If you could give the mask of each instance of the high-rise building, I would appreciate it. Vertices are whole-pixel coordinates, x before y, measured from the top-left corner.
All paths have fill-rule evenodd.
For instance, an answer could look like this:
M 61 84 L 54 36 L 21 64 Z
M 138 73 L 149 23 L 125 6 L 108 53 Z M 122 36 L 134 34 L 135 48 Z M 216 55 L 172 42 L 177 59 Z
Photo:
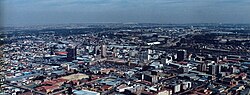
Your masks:
M 202 72 L 206 72 L 207 70 L 207 64 L 206 63 L 202 63 L 198 65 L 198 68 L 197 66 L 198 71 Z
M 174 84 L 170 84 L 170 89 L 174 90 L 173 91 L 173 93 L 176 93 L 181 91 L 181 84 L 179 83 L 172 83 Z
M 77 54 L 77 47 L 75 46 L 76 47 L 72 46 L 68 46 L 70 47 L 65 50 L 68 52 L 67 55 L 67 61 L 71 61 L 76 60 Z
M 107 56 L 107 52 L 106 52 L 107 50 L 107 46 L 106 45 L 102 45 L 101 48 L 101 57 L 104 58 Z
M 158 76 L 157 75 L 147 74 L 142 74 L 142 80 L 149 81 L 147 82 L 157 83 L 158 81 Z
M 221 71 L 221 65 L 215 64 L 213 64 L 209 66 L 209 74 L 214 75 L 218 75 Z
M 239 70 L 238 71 L 237 67 L 231 66 L 230 68 L 230 72 L 233 73 L 237 73 Z
M 189 71 L 189 70 L 188 66 L 182 66 L 180 69 L 181 73 L 188 73 Z
M 112 51 L 113 51 L 112 55 L 115 59 L 117 56 L 117 48 L 114 47 Z
M 183 81 L 185 82 L 182 82 L 181 87 L 182 90 L 184 91 L 192 87 L 192 82 L 187 81 Z
M 218 76 L 221 72 L 221 66 L 222 65 L 218 64 L 216 66 L 216 73 Z
M 177 53 L 177 61 L 181 61 L 186 60 L 187 55 L 187 51 L 185 50 L 178 50 Z
M 55 51 L 54 46 L 51 46 L 50 49 L 50 55 L 54 55 L 55 53 Z
M 95 55 L 100 55 L 100 46 L 95 46 L 94 50 L 95 48 L 94 52 L 95 50 Z
M 216 75 L 216 65 L 209 65 L 209 74 L 214 75 Z
M 150 49 L 148 49 L 147 52 L 147 60 L 149 61 L 151 58 L 151 54 L 154 52 Z

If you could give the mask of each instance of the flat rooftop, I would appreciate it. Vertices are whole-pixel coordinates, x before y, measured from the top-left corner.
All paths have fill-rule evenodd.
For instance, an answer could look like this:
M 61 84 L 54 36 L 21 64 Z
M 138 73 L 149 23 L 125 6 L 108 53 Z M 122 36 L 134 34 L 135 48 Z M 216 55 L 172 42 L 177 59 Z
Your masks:
M 86 90 L 75 90 L 73 91 L 74 95 L 100 95 L 100 93 L 92 91 Z
M 85 74 L 77 73 L 79 74 L 74 74 L 62 77 L 60 78 L 65 79 L 70 81 L 83 79 L 85 78 L 89 78 L 89 76 Z

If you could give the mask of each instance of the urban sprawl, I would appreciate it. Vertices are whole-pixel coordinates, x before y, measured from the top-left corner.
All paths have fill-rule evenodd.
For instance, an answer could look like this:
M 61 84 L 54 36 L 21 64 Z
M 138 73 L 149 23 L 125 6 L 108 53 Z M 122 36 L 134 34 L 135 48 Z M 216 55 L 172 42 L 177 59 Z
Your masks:
M 217 94 L 222 95 L 250 95 L 250 68 L 250 25 L 244 24 L 164 24 L 138 23 L 129 23 L 125 24 L 119 23 L 102 23 L 100 24 L 80 24 L 58 25 L 45 25 L 25 27 L 5 27 L 1 33 L 1 43 L 5 43 L 0 46 L 1 54 L 1 82 L 0 93 L 4 95 L 191 95 L 213 95 Z

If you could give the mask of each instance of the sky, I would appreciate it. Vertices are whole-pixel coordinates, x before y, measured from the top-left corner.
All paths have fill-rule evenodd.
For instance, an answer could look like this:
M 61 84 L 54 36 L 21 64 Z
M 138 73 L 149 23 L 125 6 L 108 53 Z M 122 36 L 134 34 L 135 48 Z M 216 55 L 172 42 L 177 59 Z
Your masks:
M 250 0 L 0 0 L 1 12 L 0 14 L 1 18 L 0 22 L 4 25 L 15 25 L 19 26 L 32 25 L 57 24 L 80 23 L 126 23 L 130 22 L 137 23 L 172 23 L 176 24 L 191 23 L 250 23 Z

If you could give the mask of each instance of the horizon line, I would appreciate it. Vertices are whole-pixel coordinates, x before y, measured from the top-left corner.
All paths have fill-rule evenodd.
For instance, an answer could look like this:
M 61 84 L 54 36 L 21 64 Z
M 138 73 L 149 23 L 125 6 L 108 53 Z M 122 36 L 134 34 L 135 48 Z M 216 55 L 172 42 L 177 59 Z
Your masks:
M 181 25 L 196 24 L 223 24 L 221 25 L 225 24 L 224 25 L 228 24 L 233 25 L 246 25 L 250 24 L 250 23 L 222 23 L 224 22 L 220 23 L 212 23 L 208 22 L 202 23 L 194 23 L 196 22 L 192 23 L 168 23 L 152 22 L 77 22 L 75 23 L 56 23 L 40 24 L 34 24 L 26 25 L 24 24 L 22 25 L 8 24 L 0 26 L 1 27 L 3 28 L 8 27 L 31 27 L 40 26 L 55 25 L 68 25 L 73 24 L 71 25 L 76 24 L 159 24 L 172 25 L 170 24 L 177 25 Z

